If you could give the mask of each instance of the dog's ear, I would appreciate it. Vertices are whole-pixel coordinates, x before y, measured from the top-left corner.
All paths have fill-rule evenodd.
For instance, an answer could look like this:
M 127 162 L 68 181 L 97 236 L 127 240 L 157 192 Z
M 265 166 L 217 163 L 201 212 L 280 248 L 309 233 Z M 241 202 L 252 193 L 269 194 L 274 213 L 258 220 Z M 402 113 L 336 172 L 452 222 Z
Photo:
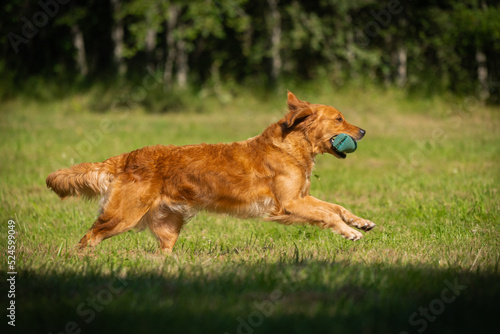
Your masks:
M 297 123 L 298 123 L 303 120 L 307 117 L 311 115 L 313 112 L 312 108 L 308 106 L 306 106 L 299 109 L 294 110 L 290 110 L 285 116 L 281 123 L 282 124 L 284 124 L 286 128 L 290 128 Z
M 291 128 L 295 124 L 299 122 L 313 113 L 313 109 L 310 106 L 309 102 L 299 100 L 292 92 L 288 91 L 287 97 L 287 101 L 289 112 L 285 116 L 280 122 L 286 128 Z
M 288 90 L 287 93 L 287 101 L 288 109 L 291 111 L 300 109 L 306 106 L 308 106 L 311 104 L 308 102 L 299 100 L 292 92 Z

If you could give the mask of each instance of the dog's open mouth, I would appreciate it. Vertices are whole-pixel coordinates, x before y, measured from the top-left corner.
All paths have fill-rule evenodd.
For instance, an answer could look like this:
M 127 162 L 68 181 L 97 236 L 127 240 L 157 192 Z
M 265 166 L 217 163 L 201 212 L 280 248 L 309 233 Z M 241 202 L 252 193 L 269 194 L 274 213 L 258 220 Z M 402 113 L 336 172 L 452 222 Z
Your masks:
M 335 156 L 341 159 L 345 159 L 347 156 L 347 154 L 343 152 L 338 151 L 335 147 L 332 146 L 332 150 L 333 150 Z
M 348 153 L 354 152 L 357 148 L 357 141 L 352 137 L 344 133 L 334 136 L 330 140 L 331 147 L 335 156 L 341 159 L 345 159 Z

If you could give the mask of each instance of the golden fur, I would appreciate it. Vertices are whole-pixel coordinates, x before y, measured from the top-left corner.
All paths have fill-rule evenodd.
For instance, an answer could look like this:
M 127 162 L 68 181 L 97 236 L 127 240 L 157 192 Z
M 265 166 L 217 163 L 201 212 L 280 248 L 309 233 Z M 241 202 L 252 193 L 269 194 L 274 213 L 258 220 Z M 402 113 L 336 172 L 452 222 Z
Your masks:
M 206 144 L 182 146 L 150 146 L 110 158 L 101 163 L 84 163 L 49 174 L 46 184 L 62 198 L 69 196 L 102 197 L 100 214 L 90 230 L 80 241 L 79 247 L 95 246 L 105 239 L 136 227 L 149 227 L 157 238 L 163 251 L 171 252 L 184 223 L 201 210 L 232 215 L 243 218 L 256 217 L 287 224 L 298 222 L 307 223 L 332 230 L 350 240 L 359 240 L 363 235 L 349 226 L 369 231 L 375 225 L 370 221 L 357 217 L 341 206 L 321 201 L 309 195 L 311 173 L 316 155 L 328 153 L 343 159 L 345 155 L 332 149 L 330 138 L 344 132 L 359 141 L 364 135 L 365 131 L 348 123 L 340 112 L 333 107 L 301 101 L 288 91 L 288 113 L 278 122 L 269 126 L 262 134 L 244 141 L 225 144 Z

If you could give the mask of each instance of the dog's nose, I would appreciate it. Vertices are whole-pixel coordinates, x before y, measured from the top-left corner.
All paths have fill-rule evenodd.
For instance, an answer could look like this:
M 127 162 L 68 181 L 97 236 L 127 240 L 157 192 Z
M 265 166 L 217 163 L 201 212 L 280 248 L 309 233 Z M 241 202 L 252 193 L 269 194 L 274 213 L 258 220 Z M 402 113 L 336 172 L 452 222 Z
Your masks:
M 359 129 L 359 131 L 361 138 L 365 135 L 366 131 L 362 129 Z

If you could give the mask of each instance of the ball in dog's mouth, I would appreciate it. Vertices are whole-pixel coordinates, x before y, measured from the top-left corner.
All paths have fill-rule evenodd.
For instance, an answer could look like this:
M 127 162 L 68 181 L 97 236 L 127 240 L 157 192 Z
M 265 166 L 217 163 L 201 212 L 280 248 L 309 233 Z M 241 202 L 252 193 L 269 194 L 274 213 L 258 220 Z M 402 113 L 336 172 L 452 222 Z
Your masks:
M 340 134 L 332 137 L 330 140 L 332 147 L 332 149 L 340 156 L 338 157 L 344 158 L 346 157 L 346 153 L 350 153 L 354 152 L 357 148 L 357 143 L 355 139 L 354 139 L 350 136 L 344 133 Z

